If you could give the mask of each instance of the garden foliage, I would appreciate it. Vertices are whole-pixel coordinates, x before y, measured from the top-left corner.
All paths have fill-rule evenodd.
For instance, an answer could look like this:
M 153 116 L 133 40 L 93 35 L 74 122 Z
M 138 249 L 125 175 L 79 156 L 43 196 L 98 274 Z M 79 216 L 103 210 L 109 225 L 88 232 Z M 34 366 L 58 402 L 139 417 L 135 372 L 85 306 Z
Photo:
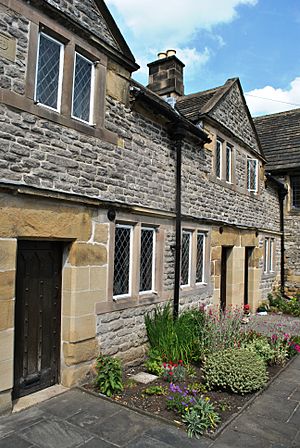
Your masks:
M 113 396 L 115 394 L 123 392 L 122 375 L 122 371 L 121 364 L 120 360 L 106 355 L 100 354 L 97 359 L 96 364 L 96 370 L 97 374 L 96 376 L 95 383 L 99 391 L 100 392 L 109 397 Z
M 276 311 L 276 312 L 280 311 L 284 313 L 284 314 L 288 314 L 292 315 L 296 317 L 300 317 L 300 294 L 296 294 L 295 296 L 290 299 L 283 298 L 279 293 L 275 293 L 277 294 L 269 294 L 268 297 L 269 302 L 271 311 Z
M 203 371 L 206 383 L 209 388 L 219 388 L 242 394 L 250 393 L 259 390 L 266 384 L 268 377 L 265 362 L 257 354 L 247 350 L 234 348 L 216 352 L 206 357 L 203 367 Z

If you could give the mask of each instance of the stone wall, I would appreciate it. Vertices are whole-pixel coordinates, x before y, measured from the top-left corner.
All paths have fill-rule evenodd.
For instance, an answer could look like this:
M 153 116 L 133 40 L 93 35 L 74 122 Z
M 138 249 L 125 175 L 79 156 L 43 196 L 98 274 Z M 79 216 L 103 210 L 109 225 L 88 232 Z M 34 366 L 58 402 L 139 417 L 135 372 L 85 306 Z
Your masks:
M 12 10 L 7 8 L 0 4 L 0 32 L 3 32 L 8 37 L 16 40 L 16 58 L 15 62 L 1 57 L 0 60 L 0 88 L 11 90 L 23 96 L 25 92 L 25 82 L 27 59 L 28 49 L 29 21 L 23 16 Z
M 253 128 L 250 124 L 249 117 L 246 112 L 245 105 L 243 100 L 237 83 L 235 83 L 232 88 L 213 111 L 209 114 L 215 119 L 220 123 L 221 123 L 233 133 L 257 152 L 260 153 L 260 150 L 257 141 L 256 135 Z
M 44 0 L 48 3 L 55 8 L 58 9 L 80 25 L 80 26 L 86 28 L 90 32 L 94 34 L 102 39 L 110 45 L 119 50 L 119 48 L 109 29 L 94 0 Z

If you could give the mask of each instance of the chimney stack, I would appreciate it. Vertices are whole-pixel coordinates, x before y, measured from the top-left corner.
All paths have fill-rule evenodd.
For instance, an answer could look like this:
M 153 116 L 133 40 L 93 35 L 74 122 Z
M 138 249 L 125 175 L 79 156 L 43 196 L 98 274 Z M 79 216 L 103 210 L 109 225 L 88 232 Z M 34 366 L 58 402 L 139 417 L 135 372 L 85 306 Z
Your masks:
M 175 50 L 170 49 L 165 52 L 160 52 L 156 61 L 148 64 L 149 70 L 149 83 L 147 87 L 154 92 L 161 96 L 177 98 L 184 95 L 183 72 L 184 64 L 177 58 Z

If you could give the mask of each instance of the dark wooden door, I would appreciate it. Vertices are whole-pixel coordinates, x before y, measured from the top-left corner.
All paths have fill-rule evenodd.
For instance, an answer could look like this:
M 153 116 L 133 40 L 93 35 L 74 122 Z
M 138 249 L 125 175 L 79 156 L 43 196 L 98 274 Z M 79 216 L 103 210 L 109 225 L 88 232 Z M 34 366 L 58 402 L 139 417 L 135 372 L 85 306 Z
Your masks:
M 19 241 L 18 245 L 15 318 L 15 350 L 14 373 L 14 385 L 13 394 L 14 398 L 21 397 L 58 383 L 60 352 L 60 326 L 61 304 L 61 279 L 62 257 L 61 245 L 55 242 L 33 241 Z
M 230 248 L 225 246 L 222 246 L 221 263 L 221 277 L 220 298 L 220 306 L 222 311 L 226 310 L 227 300 L 227 264 L 228 256 Z

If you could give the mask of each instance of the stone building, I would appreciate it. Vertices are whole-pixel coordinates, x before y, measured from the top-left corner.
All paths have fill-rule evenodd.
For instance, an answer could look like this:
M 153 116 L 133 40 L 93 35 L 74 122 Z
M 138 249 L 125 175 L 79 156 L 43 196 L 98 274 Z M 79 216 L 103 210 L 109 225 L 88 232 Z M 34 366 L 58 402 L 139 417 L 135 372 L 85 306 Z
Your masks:
M 292 295 L 299 291 L 300 285 L 300 125 L 300 109 L 295 109 L 290 111 L 254 118 L 255 123 L 267 162 L 266 168 L 273 176 L 285 185 L 287 192 L 283 205 L 283 221 L 284 233 L 283 238 L 284 252 L 284 259 L 282 260 L 283 272 L 282 284 L 284 290 L 288 295 Z
M 131 75 L 138 67 L 131 52 L 102 0 L 0 0 L 0 380 L 0 411 L 10 410 L 12 400 L 58 383 L 71 387 L 84 379 L 99 351 L 120 356 L 126 363 L 142 359 L 145 349 L 144 313 L 159 303 L 174 300 L 175 308 L 202 304 L 222 306 L 250 304 L 253 310 L 279 280 L 281 228 L 278 183 L 264 175 L 265 160 L 238 79 L 228 80 L 222 87 L 184 97 L 183 66 L 172 50 L 150 64 L 149 85 L 147 89 L 132 80 Z

